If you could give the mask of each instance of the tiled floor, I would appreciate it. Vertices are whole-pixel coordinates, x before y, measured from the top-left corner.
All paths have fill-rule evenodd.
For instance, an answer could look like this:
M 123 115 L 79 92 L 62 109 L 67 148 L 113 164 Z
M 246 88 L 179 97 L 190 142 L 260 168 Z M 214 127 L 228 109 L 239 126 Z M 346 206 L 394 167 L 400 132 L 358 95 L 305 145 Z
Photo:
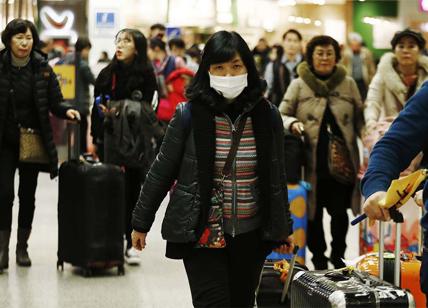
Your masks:
M 169 260 L 164 257 L 165 244 L 160 235 L 160 228 L 161 218 L 165 209 L 165 201 L 159 212 L 157 220 L 147 239 L 147 248 L 142 254 L 142 264 L 138 267 L 126 267 L 126 276 L 117 276 L 115 270 L 100 276 L 89 278 L 84 278 L 81 273 L 69 265 L 65 266 L 64 272 L 58 272 L 56 268 L 57 234 L 57 181 L 50 181 L 46 174 L 41 174 L 39 178 L 33 234 L 30 240 L 30 246 L 29 250 L 33 263 L 32 268 L 18 268 L 15 264 L 14 248 L 16 243 L 15 229 L 11 240 L 10 263 L 10 269 L 0 276 L 0 308 L 69 308 L 74 307 L 85 308 L 100 307 L 104 308 L 141 307 L 191 307 L 191 297 L 182 263 L 178 261 Z M 347 258 L 352 258 L 358 256 L 358 233 L 356 227 L 351 227 L 348 236 L 348 245 Z M 16 225 L 17 207 L 14 208 L 14 226 Z M 328 234 L 328 219 L 325 217 L 326 234 Z

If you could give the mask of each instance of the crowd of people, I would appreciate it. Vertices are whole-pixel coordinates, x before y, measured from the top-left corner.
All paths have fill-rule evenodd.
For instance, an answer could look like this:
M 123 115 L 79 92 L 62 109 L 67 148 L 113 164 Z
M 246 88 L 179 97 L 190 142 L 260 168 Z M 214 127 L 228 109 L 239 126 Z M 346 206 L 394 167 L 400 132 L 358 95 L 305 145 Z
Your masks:
M 0 54 L 0 212 L 0 270 L 8 269 L 9 241 L 11 234 L 15 171 L 19 169 L 19 213 L 16 255 L 18 265 L 31 266 L 27 248 L 35 207 L 35 194 L 38 172 L 47 170 L 53 179 L 57 174 L 58 160 L 48 112 L 58 117 L 81 120 L 81 154 L 88 152 L 87 135 L 89 129 L 95 155 L 102 162 L 115 163 L 106 158 L 104 132 L 112 128 L 106 119 L 111 111 L 110 102 L 125 99 L 139 102 L 158 117 L 147 127 L 157 131 L 147 136 L 141 151 L 137 153 L 139 164 L 118 163 L 125 173 L 126 200 L 125 259 L 131 265 L 139 264 L 139 250 L 143 249 L 156 212 L 167 193 L 172 192 L 162 229 L 163 236 L 167 241 L 167 257 L 183 259 L 195 306 L 250 306 L 254 301 L 254 293 L 264 260 L 271 249 L 287 253 L 293 248 L 292 223 L 288 206 L 284 151 L 284 133 L 304 137 L 305 178 L 311 185 L 307 242 L 315 269 L 327 269 L 330 261 L 335 268 L 342 268 L 346 249 L 346 236 L 349 224 L 347 211 L 350 207 L 355 215 L 361 211 L 360 181 L 357 175 L 361 168 L 357 139 L 366 140 L 379 129 L 379 123 L 393 124 L 380 145 L 375 147 L 363 184 L 363 194 L 367 199 L 364 209 L 371 218 L 384 219 L 389 217 L 377 204 L 392 179 L 423 149 L 426 139 L 413 120 L 425 129 L 422 117 L 426 112 L 423 103 L 428 75 L 428 57 L 423 54 L 426 41 L 419 32 L 407 29 L 396 33 L 391 42 L 391 51 L 382 56 L 378 65 L 358 33 L 349 34 L 348 44 L 342 46 L 331 36 L 321 35 L 310 38 L 304 47 L 302 34 L 296 28 L 285 31 L 280 42 L 271 46 L 263 37 L 252 51 L 237 32 L 219 31 L 212 35 L 201 52 L 196 45 L 187 46 L 179 36 L 166 40 L 166 27 L 161 24 L 153 25 L 147 38 L 137 29 L 121 29 L 115 37 L 115 54 L 111 59 L 104 51 L 99 61 L 104 67 L 94 76 L 88 63 L 91 41 L 80 36 L 71 52 L 63 55 L 53 48 L 51 41 L 40 42 L 34 23 L 17 18 L 8 24 L 1 37 L 5 48 Z M 21 157 L 20 140 L 23 128 L 38 132 L 48 159 L 42 163 L 28 163 Z M 74 64 L 76 69 L 76 94 L 73 100 L 65 102 L 50 65 Z M 325 256 L 326 247 L 322 222 L 324 207 L 331 217 L 331 256 Z M 343 145 L 332 161 L 330 149 L 334 141 Z M 94 103 L 90 102 L 90 85 L 94 85 Z M 401 154 L 387 155 L 391 150 Z M 428 257 L 425 251 L 423 268 Z M 428 230 L 425 219 L 422 226 Z

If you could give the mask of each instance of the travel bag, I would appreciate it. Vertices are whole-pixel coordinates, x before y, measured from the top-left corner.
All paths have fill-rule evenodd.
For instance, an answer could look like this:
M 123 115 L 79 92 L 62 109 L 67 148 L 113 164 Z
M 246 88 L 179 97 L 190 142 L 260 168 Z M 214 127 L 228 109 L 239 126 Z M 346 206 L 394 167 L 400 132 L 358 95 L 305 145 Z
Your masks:
M 303 307 L 307 308 L 330 307 L 387 307 L 414 307 L 414 301 L 411 293 L 393 285 L 367 273 L 355 271 L 347 268 L 337 270 L 305 271 L 298 272 L 293 278 L 292 286 L 290 291 L 291 299 L 291 307 Z
M 255 306 L 258 308 L 269 307 L 287 307 L 290 303 L 288 293 L 291 283 L 292 277 L 299 271 L 303 271 L 307 270 L 306 266 L 296 263 L 297 255 L 299 248 L 296 244 L 290 262 L 288 262 L 284 259 L 279 261 L 266 260 L 261 273 L 258 286 L 256 290 L 256 302 Z
M 118 166 L 99 163 L 90 163 L 79 159 L 79 124 L 68 123 L 68 134 L 69 160 L 60 165 L 59 177 L 58 224 L 58 255 L 57 268 L 62 271 L 64 267 L 64 262 L 83 268 L 84 276 L 91 276 L 94 270 L 116 267 L 119 275 L 124 275 L 124 243 L 123 239 L 125 215 L 125 185 L 124 174 Z

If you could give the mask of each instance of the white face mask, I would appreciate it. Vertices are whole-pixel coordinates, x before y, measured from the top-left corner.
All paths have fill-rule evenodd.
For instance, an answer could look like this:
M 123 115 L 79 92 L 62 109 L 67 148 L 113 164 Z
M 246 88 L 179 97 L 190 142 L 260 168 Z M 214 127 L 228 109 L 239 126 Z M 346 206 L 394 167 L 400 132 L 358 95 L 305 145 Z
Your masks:
M 241 75 L 233 76 L 214 76 L 209 73 L 210 81 L 210 87 L 214 89 L 221 94 L 227 99 L 231 100 L 234 99 L 241 94 L 243 90 L 247 87 L 248 83 L 247 78 L 247 73 Z

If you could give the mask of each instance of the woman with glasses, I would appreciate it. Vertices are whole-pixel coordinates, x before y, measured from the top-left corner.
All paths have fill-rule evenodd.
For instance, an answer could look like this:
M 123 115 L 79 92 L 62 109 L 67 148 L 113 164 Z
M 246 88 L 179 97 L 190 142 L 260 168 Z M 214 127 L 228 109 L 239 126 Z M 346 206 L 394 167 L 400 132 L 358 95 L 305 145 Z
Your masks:
M 108 101 L 128 99 L 146 104 L 150 104 L 155 91 L 157 87 L 155 75 L 153 69 L 147 56 L 147 41 L 145 37 L 139 30 L 131 29 L 123 29 L 117 33 L 115 40 L 116 51 L 112 60 L 108 66 L 101 71 L 95 83 L 94 96 L 96 100 L 92 110 L 92 131 L 93 141 L 96 146 L 97 152 L 102 161 L 104 157 L 104 120 Z M 146 171 L 144 167 L 124 167 L 125 171 L 126 205 L 126 220 L 125 229 L 126 243 L 125 260 L 128 264 L 135 265 L 139 265 L 140 260 L 138 252 L 132 248 L 131 235 L 131 215 L 139 195 L 140 187 L 144 179 Z M 143 165 L 149 166 L 153 157 L 153 153 L 151 153 L 151 146 L 147 146 L 144 150 Z
M 214 34 L 206 44 L 198 71 L 187 91 L 188 103 L 178 105 L 176 112 L 169 125 L 159 153 L 147 176 L 133 215 L 133 245 L 138 249 L 145 249 L 147 232 L 151 229 L 157 210 L 172 184 L 177 180 L 163 221 L 162 234 L 167 241 L 166 256 L 173 259 L 183 259 L 195 307 L 253 307 L 255 292 L 264 260 L 273 247 L 284 253 L 293 248 L 289 236 L 292 225 L 288 204 L 283 151 L 283 133 L 281 117 L 276 107 L 263 98 L 265 86 L 259 76 L 251 51 L 240 35 L 235 32 L 220 31 Z
M 340 59 L 340 48 L 336 40 L 329 36 L 316 36 L 307 43 L 307 61 L 302 63 L 298 68 L 299 78 L 291 83 L 279 108 L 283 116 L 284 128 L 297 135 L 304 135 L 306 146 L 306 177 L 312 186 L 309 197 L 308 247 L 313 255 L 312 261 L 316 269 L 327 269 L 329 259 L 325 255 L 326 245 L 323 228 L 323 208 L 326 208 L 331 217 L 331 231 L 332 237 L 330 261 L 336 269 L 344 266 L 343 260 L 346 248 L 346 237 L 348 226 L 347 208 L 351 207 L 355 215 L 360 210 L 360 197 L 356 175 L 359 165 L 358 149 L 356 141 L 363 127 L 363 107 L 357 86 L 352 78 L 346 76 L 346 71 L 343 66 L 337 64 Z M 343 145 L 340 152 L 335 152 L 333 146 L 338 144 L 332 140 L 339 141 Z M 347 173 L 339 173 L 334 167 L 337 162 Z
M 61 118 L 78 119 L 81 115 L 75 110 L 71 109 L 64 104 L 60 88 L 55 74 L 42 53 L 34 49 L 39 43 L 39 37 L 35 26 L 31 21 L 20 19 L 14 19 L 8 23 L 1 36 L 1 40 L 5 47 L 0 53 L 0 272 L 8 268 L 9 244 L 12 222 L 12 209 L 14 198 L 14 184 L 16 168 L 19 170 L 19 206 L 16 253 L 16 261 L 19 266 L 32 266 L 27 250 L 35 209 L 35 195 L 39 170 L 49 172 L 52 178 L 56 177 L 58 172 L 58 161 L 57 152 L 53 139 L 53 131 L 50 123 L 49 112 Z M 39 132 L 47 158 L 44 163 L 24 162 L 20 148 L 21 130 Z

